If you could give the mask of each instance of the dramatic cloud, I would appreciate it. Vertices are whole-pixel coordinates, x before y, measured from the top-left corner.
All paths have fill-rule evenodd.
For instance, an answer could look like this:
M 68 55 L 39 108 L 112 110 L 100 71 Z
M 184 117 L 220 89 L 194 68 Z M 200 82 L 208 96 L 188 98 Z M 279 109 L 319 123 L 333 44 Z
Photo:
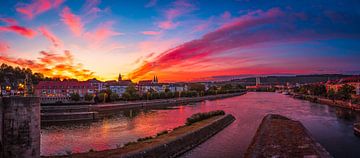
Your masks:
M 151 61 L 146 62 L 132 72 L 129 76 L 130 78 L 135 79 L 142 78 L 152 72 L 160 73 L 168 71 L 175 73 L 187 68 L 181 65 L 185 63 L 198 63 L 198 67 L 194 67 L 191 69 L 200 73 L 201 67 L 208 68 L 212 66 L 210 65 L 201 66 L 202 62 L 201 61 L 205 59 L 211 59 L 226 55 L 230 50 L 244 48 L 256 48 L 255 45 L 269 43 L 273 43 L 296 42 L 314 40 L 331 39 L 344 37 L 349 38 L 359 38 L 359 36 L 349 33 L 348 32 L 350 28 L 346 29 L 340 29 L 337 27 L 323 27 L 327 23 L 320 24 L 313 24 L 315 21 L 324 20 L 323 16 L 312 17 L 308 22 L 313 25 L 298 27 L 298 24 L 303 18 L 297 16 L 297 14 L 287 14 L 277 8 L 273 8 L 266 11 L 258 10 L 249 12 L 249 13 L 240 17 L 236 18 L 230 22 L 223 25 L 218 29 L 205 35 L 200 39 L 191 41 L 178 46 L 162 53 Z M 236 69 L 239 74 L 242 73 L 241 69 L 246 69 L 250 70 L 255 65 L 250 65 L 250 67 L 241 67 L 241 62 L 235 65 L 222 68 L 217 68 L 217 70 L 225 70 L 232 69 L 236 66 Z M 290 72 L 300 72 L 301 67 L 295 70 L 289 67 L 284 69 L 283 73 L 287 70 Z M 353 21 L 347 21 L 346 23 L 342 23 L 342 25 L 350 24 L 351 26 L 356 25 Z M 219 62 L 218 60 L 217 65 L 225 64 L 229 61 Z M 255 59 L 251 63 L 256 64 L 259 60 Z M 240 54 L 234 59 L 239 59 L 242 54 Z M 265 55 L 267 54 L 262 52 L 258 55 Z M 252 56 L 257 56 L 257 53 L 252 53 Z M 279 63 L 273 63 L 273 65 L 277 65 Z
M 40 27 L 39 30 L 45 38 L 49 40 L 53 45 L 55 47 L 61 47 L 63 46 L 62 41 L 58 38 L 49 30 L 44 26 L 42 27 Z
M 13 65 L 19 66 L 32 69 L 34 72 L 38 72 L 42 73 L 46 76 L 50 77 L 54 77 L 63 79 L 74 78 L 81 80 L 85 80 L 90 79 L 95 77 L 93 72 L 86 69 L 83 69 L 81 64 L 75 64 L 73 56 L 69 51 L 65 51 L 63 55 L 42 51 L 38 60 L 31 60 L 19 58 L 13 58 L 4 56 L 0 56 L 0 61 L 8 64 Z
M 9 26 L 0 26 L 0 32 L 13 32 L 26 37 L 29 38 L 34 38 L 32 37 L 36 36 L 36 32 L 28 28 L 16 25 L 13 25 Z
M 53 8 L 57 8 L 59 6 L 63 3 L 63 0 L 32 0 L 34 1 L 30 4 L 19 4 L 19 7 L 16 8 L 16 11 L 27 16 L 30 20 L 31 19 L 37 15 L 47 11 Z
M 141 34 L 148 35 L 158 35 L 162 33 L 158 31 L 144 31 L 140 33 L 143 33 Z
M 80 17 L 72 13 L 69 7 L 65 7 L 62 11 L 61 16 L 62 20 L 76 36 L 81 36 L 81 35 L 83 31 L 83 24 Z

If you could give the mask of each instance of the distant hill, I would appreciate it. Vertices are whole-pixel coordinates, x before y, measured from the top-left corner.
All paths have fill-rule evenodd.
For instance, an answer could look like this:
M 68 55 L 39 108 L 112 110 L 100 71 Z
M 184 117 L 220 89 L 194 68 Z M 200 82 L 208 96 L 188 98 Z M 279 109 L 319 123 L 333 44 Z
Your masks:
M 307 83 L 327 82 L 329 80 L 339 80 L 339 79 L 352 76 L 353 75 L 333 74 L 318 74 L 316 75 L 305 75 L 285 76 L 274 76 L 260 77 L 261 84 L 270 84 L 272 85 L 277 84 L 281 84 L 283 85 L 287 83 L 293 84 L 300 83 L 300 84 Z M 256 80 L 255 77 L 248 77 L 250 78 L 236 79 L 231 81 L 236 82 L 240 82 L 244 84 L 255 84 Z

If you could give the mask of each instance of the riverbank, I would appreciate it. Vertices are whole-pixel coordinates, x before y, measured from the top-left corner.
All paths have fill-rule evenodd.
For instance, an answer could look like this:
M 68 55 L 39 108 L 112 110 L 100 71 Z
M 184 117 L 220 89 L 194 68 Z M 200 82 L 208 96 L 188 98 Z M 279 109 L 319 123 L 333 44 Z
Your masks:
M 214 116 L 210 118 L 197 122 L 193 123 L 190 125 L 185 125 L 178 127 L 174 129 L 168 133 L 159 133 L 157 137 L 139 139 L 137 142 L 131 142 L 120 148 L 101 151 L 91 151 L 84 153 L 80 153 L 68 155 L 60 156 L 43 156 L 43 158 L 61 158 L 65 157 L 80 158 L 88 158 L 119 157 L 128 158 L 152 157 L 156 158 L 161 157 L 174 157 L 178 156 L 200 144 L 208 139 L 223 129 L 230 124 L 235 120 L 234 116 L 227 114 L 229 115 Z
M 91 121 L 99 119 L 110 116 L 116 114 L 120 111 L 126 110 L 137 109 L 157 108 L 158 107 L 170 106 L 183 105 L 196 102 L 200 102 L 206 100 L 211 100 L 220 99 L 242 95 L 247 93 L 245 92 L 240 92 L 238 93 L 233 93 L 213 95 L 199 97 L 195 97 L 189 98 L 191 97 L 168 99 L 155 100 L 143 101 L 137 101 L 121 103 L 105 104 L 90 105 L 54 106 L 43 106 L 41 110 L 41 120 L 44 125 L 50 125 L 53 123 L 60 123 L 78 121 Z
M 348 102 L 340 100 L 333 100 L 325 98 L 319 96 L 307 95 L 295 93 L 291 93 L 292 96 L 297 99 L 305 100 L 316 103 L 325 104 L 330 106 L 334 106 L 343 108 L 350 109 L 356 111 L 360 111 L 360 105 L 358 104 L 353 104 L 350 102 Z
M 295 121 L 287 118 L 283 116 L 271 114 L 264 117 L 252 141 L 245 154 L 245 158 L 260 157 L 311 157 L 328 158 L 332 157 L 321 145 L 312 138 L 307 130 L 299 121 Z

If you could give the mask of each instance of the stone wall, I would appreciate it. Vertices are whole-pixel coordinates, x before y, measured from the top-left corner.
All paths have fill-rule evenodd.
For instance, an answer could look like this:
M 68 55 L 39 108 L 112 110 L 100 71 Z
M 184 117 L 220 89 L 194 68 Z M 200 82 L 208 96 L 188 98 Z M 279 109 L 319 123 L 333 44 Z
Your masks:
M 270 114 L 265 116 L 257 130 L 256 134 L 253 139 L 244 156 L 246 158 L 273 157 L 286 157 L 290 158 L 297 157 L 302 157 L 331 158 L 332 156 L 321 145 L 312 138 L 310 134 L 306 129 L 299 121 L 295 121 L 280 115 Z
M 151 158 L 163 158 L 176 157 L 195 147 L 208 139 L 217 133 L 230 124 L 235 120 L 234 116 L 233 116 L 229 114 L 227 115 L 222 117 L 209 125 L 190 133 L 188 133 L 173 140 L 163 144 L 153 147 L 151 147 L 141 151 L 132 152 L 122 156 L 120 157 L 124 158 L 142 158 L 146 157 Z
M 4 158 L 36 158 L 40 157 L 40 105 L 39 98 L 35 97 L 30 97 L 13 96 L 9 97 L 5 97 L 1 98 L 1 112 L 0 110 L 1 120 L 1 157 Z

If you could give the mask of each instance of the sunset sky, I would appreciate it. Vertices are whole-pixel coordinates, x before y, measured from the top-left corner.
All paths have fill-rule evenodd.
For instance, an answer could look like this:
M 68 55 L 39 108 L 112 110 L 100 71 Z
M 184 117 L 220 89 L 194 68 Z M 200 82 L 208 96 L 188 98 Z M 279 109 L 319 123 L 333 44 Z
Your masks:
M 35 72 L 40 72 L 52 77 L 73 78 L 84 80 L 95 77 L 102 80 L 117 79 L 118 72 L 135 81 L 152 78 L 156 73 L 160 81 L 182 81 L 213 80 L 223 76 L 311 74 L 336 73 L 360 74 L 360 0 L 354 0 L 303 0 L 299 1 L 291 0 L 258 1 L 248 0 L 144 0 L 87 0 L 0 0 L 0 62 L 23 67 L 30 68 Z

